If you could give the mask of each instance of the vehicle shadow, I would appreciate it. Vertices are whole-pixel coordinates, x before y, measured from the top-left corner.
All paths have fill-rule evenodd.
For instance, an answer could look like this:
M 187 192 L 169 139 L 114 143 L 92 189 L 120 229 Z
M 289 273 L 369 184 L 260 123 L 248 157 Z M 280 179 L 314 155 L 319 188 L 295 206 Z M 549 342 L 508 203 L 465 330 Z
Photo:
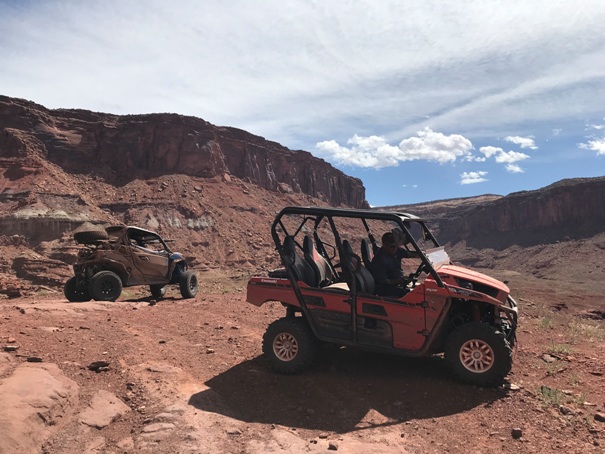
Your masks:
M 250 423 L 278 424 L 283 426 L 342 433 L 379 426 L 393 425 L 416 419 L 429 419 L 460 413 L 481 405 L 488 406 L 507 395 L 505 388 L 481 388 L 456 382 L 446 367 L 442 358 L 403 358 L 334 347 L 323 348 L 319 363 L 312 370 L 296 376 L 279 375 L 271 371 L 265 357 L 258 357 L 241 363 L 207 381 L 208 389 L 192 395 L 188 403 L 200 410 L 217 413 Z
M 155 304 L 160 304 L 163 302 L 170 302 L 181 301 L 184 299 L 182 298 L 167 296 L 160 298 L 156 298 L 150 295 L 147 296 L 126 298 L 120 301 L 135 303 L 148 303 L 152 302 Z

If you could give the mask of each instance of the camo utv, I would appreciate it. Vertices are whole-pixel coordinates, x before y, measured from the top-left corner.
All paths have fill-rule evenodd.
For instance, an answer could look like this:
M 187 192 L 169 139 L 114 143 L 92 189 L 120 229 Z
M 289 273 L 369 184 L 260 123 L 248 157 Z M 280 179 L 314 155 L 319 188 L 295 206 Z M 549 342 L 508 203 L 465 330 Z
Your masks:
M 74 233 L 74 240 L 83 246 L 73 267 L 75 275 L 66 282 L 63 293 L 70 302 L 83 302 L 93 299 L 99 301 L 114 301 L 118 299 L 124 287 L 148 285 L 153 298 L 162 298 L 165 294 L 167 285 L 178 284 L 182 298 L 194 298 L 198 290 L 198 280 L 196 274 L 191 270 L 182 254 L 171 251 L 166 242 L 157 233 L 136 227 L 117 225 L 103 229 L 82 231 Z

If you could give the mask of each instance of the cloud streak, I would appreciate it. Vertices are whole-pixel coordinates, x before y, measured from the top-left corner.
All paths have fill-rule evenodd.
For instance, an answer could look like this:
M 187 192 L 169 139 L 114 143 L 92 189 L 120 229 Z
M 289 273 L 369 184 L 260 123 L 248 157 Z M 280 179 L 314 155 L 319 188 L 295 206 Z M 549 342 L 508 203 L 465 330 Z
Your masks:
M 434 130 L 455 131 L 467 136 L 475 129 L 497 131 L 502 127 L 567 117 L 570 111 L 589 117 L 596 109 L 593 89 L 605 90 L 603 78 L 605 57 L 604 2 L 559 2 L 554 9 L 549 1 L 521 2 L 451 2 L 410 7 L 404 3 L 360 1 L 355 5 L 307 1 L 268 0 L 260 3 L 183 0 L 170 5 L 158 0 L 144 2 L 108 0 L 101 4 L 59 0 L 46 2 L 0 3 L 0 54 L 4 63 L 0 83 L 6 95 L 30 98 L 50 107 L 79 107 L 116 113 L 175 112 L 199 116 L 216 124 L 232 125 L 278 140 L 287 136 L 287 145 L 309 145 L 338 136 L 351 136 L 350 119 L 362 124 L 356 131 L 363 136 L 405 137 L 424 127 L 427 116 Z M 294 132 L 313 131 L 315 140 Z

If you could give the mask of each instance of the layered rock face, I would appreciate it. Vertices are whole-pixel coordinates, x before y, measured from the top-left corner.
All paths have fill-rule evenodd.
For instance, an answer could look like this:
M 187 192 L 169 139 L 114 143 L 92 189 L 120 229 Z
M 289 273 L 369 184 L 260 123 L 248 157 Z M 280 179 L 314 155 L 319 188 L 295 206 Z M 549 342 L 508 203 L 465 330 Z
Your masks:
M 234 128 L 215 126 L 201 119 L 174 114 L 157 114 L 120 116 L 73 109 L 50 110 L 28 101 L 0 96 L 0 158 L 25 157 L 36 151 L 69 173 L 100 176 L 110 184 L 124 184 L 136 178 L 145 179 L 168 174 L 179 174 L 208 178 L 224 174 L 228 174 L 271 191 L 303 193 L 325 201 L 334 206 L 368 207 L 362 182 L 339 171 L 326 162 L 304 151 L 292 151 L 279 144 Z
M 490 248 L 503 249 L 512 245 L 526 246 L 587 238 L 605 231 L 605 177 L 563 180 L 539 190 L 514 193 L 507 196 L 485 196 L 467 199 L 460 199 L 457 203 L 446 201 L 397 207 L 428 218 L 438 234 L 441 243 L 454 243 L 465 239 L 467 246 L 478 248 Z

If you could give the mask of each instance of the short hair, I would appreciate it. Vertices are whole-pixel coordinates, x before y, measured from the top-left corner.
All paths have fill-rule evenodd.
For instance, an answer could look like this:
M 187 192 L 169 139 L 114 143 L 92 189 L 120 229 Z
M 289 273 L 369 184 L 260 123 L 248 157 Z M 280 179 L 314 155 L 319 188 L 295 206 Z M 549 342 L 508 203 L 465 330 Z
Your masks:
M 393 233 L 389 231 L 383 234 L 381 240 L 383 245 L 390 244 L 394 244 L 397 242 Z

